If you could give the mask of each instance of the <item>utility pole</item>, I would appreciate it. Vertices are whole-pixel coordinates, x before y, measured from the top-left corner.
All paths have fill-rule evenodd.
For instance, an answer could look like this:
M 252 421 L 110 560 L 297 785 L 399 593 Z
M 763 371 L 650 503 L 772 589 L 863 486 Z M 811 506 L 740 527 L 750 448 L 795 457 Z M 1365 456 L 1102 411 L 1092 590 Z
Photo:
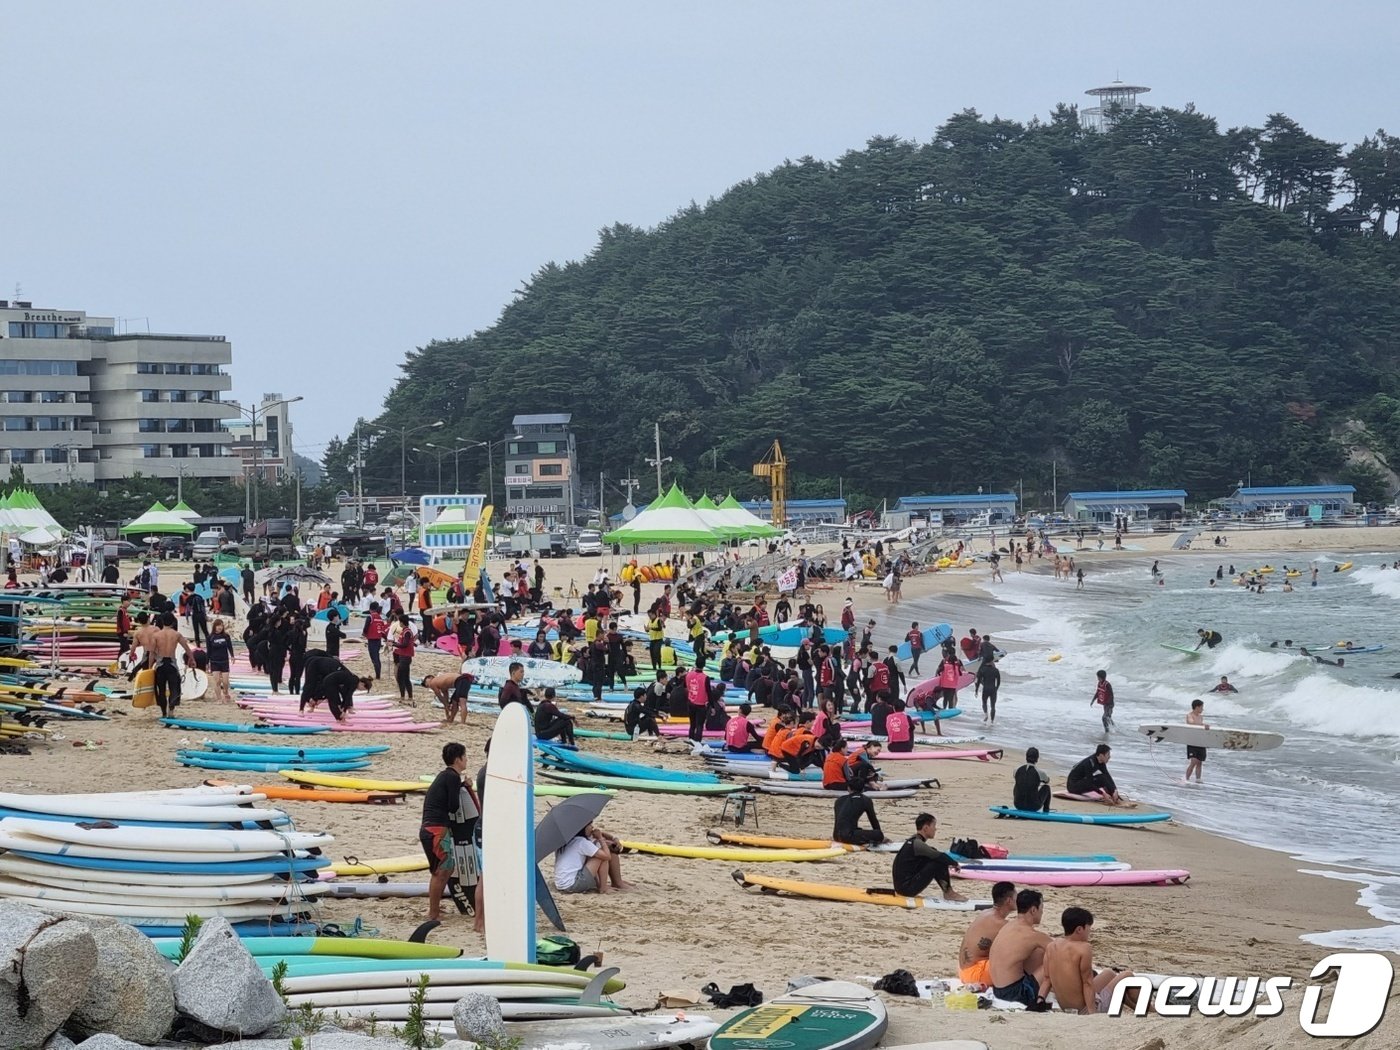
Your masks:
M 1057 460 L 1052 459 L 1052 508 L 1058 508 L 1057 481 Z
M 359 423 L 357 419 L 355 435 L 354 485 L 355 507 L 355 521 L 357 526 L 363 526 L 364 521 L 363 506 L 362 474 L 363 456 Z
M 301 520 L 301 499 L 302 471 L 298 469 L 295 475 L 296 486 L 295 495 L 295 505 L 294 528 L 299 528 Z
M 649 458 L 645 461 L 656 467 L 657 494 L 659 498 L 662 494 L 662 465 L 672 461 L 671 457 L 661 457 L 661 440 L 659 422 L 654 424 L 655 458 Z
M 633 494 L 634 490 L 640 487 L 640 481 L 632 477 L 629 468 L 629 473 L 627 477 L 621 480 L 621 484 L 627 489 L 627 503 L 635 506 L 633 499 Z
M 599 476 L 598 503 L 598 512 L 601 531 L 607 531 L 607 521 L 605 513 L 604 484 L 604 473 L 600 469 Z

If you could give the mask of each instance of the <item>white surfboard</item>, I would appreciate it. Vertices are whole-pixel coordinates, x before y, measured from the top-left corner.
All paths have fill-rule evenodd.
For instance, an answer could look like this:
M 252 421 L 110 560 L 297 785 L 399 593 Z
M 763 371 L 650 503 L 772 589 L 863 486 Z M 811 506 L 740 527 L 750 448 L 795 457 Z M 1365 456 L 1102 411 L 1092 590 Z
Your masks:
M 210 682 L 207 674 L 195 668 L 191 667 L 184 669 L 181 681 L 181 701 L 192 701 L 202 699 L 206 694 Z
M 668 1047 L 703 1044 L 720 1026 L 710 1018 L 702 1015 L 674 1014 L 600 1019 L 578 1019 L 567 1021 L 513 1022 L 507 1029 L 507 1038 L 520 1041 L 520 1050 L 577 1050 L 581 1045 L 593 1050 L 663 1050 Z
M 582 682 L 582 673 L 575 667 L 557 661 L 524 657 L 520 659 L 496 656 L 471 658 L 464 660 L 461 665 L 461 673 L 473 675 L 479 684 L 499 686 L 509 679 L 509 664 L 517 662 L 523 665 L 524 672 L 523 686 L 532 688 L 550 686 L 560 687 Z
M 1216 727 L 1206 728 L 1184 724 L 1142 724 L 1138 730 L 1155 743 L 1164 742 L 1192 746 L 1238 751 L 1275 749 L 1283 744 L 1284 737 L 1276 733 Z
M 278 832 L 251 829 L 241 830 L 223 830 L 188 828 L 166 828 L 126 825 L 107 827 L 24 818 L 9 817 L 0 822 L 0 827 L 9 832 L 87 846 L 98 846 L 113 849 L 133 849 L 167 851 L 179 854 L 211 852 L 230 853 L 256 852 L 264 853 L 329 847 L 335 840 L 328 833 Z
M 535 962 L 535 874 L 533 729 L 524 704 L 509 704 L 497 717 L 487 764 L 482 819 L 483 901 L 485 912 L 485 937 L 488 958 L 503 962 Z

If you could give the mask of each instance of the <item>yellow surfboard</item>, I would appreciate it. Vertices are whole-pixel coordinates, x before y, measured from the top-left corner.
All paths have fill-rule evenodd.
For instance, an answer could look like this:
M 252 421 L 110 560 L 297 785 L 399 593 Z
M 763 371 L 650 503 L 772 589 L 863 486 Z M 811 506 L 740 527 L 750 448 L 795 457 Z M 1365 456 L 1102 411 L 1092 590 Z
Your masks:
M 134 690 L 132 698 L 132 706 L 136 708 L 144 708 L 154 705 L 156 701 L 154 688 L 155 670 L 149 668 L 138 672 L 133 681 Z
M 881 905 L 909 909 L 968 911 L 990 906 L 990 902 L 948 901 L 940 897 L 913 897 L 896 894 L 893 890 L 885 892 L 856 887 L 814 883 L 801 880 L 773 878 L 736 871 L 731 875 L 741 887 L 755 886 L 767 893 L 781 893 L 814 899 Z
M 279 775 L 293 782 L 321 787 L 344 788 L 352 790 L 396 792 L 424 792 L 428 789 L 429 783 L 417 781 L 390 781 L 322 773 L 291 770 L 280 770 Z
M 355 858 L 333 864 L 330 869 L 338 876 L 351 875 L 369 876 L 383 874 L 407 873 L 427 870 L 428 864 L 426 857 L 421 854 L 364 861 L 359 861 Z

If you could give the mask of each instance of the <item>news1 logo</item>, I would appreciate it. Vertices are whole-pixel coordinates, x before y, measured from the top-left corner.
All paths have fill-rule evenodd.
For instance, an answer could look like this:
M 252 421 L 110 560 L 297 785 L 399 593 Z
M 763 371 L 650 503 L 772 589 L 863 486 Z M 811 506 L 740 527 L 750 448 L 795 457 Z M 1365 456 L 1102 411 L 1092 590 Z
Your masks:
M 1205 978 L 1174 976 L 1161 980 L 1155 987 L 1148 977 L 1138 976 L 1122 979 L 1114 988 L 1107 1012 L 1111 1017 L 1123 1013 L 1124 1000 L 1130 989 L 1138 993 L 1132 1011 L 1137 1016 L 1146 1016 L 1150 1010 L 1161 1016 L 1186 1017 L 1191 1015 L 1236 1017 L 1248 1015 L 1267 1018 L 1281 1014 L 1285 1007 L 1281 993 L 1292 986 L 1291 977 Z M 1334 953 L 1316 963 L 1309 976 L 1313 982 L 1335 971 L 1336 978 L 1326 1016 L 1318 1018 L 1324 987 L 1314 983 L 1304 989 L 1298 1022 L 1305 1033 L 1319 1038 L 1353 1038 L 1369 1034 L 1382 1020 L 1394 977 L 1394 966 L 1386 956 L 1376 953 Z

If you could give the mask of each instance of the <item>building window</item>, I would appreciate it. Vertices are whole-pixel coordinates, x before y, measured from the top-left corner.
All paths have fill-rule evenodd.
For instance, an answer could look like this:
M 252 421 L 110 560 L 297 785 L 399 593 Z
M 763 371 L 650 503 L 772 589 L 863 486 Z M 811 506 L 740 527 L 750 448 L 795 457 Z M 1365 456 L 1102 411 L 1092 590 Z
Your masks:
M 13 338 L 57 338 L 62 334 L 66 335 L 67 326 L 50 323 L 39 323 L 17 322 L 11 321 L 8 325 L 9 335 Z
M 153 403 L 159 401 L 158 391 L 153 389 L 144 389 L 140 391 L 140 400 L 145 403 Z
M 161 446 L 154 444 L 146 444 L 141 446 L 144 458 L 161 458 Z
M 68 400 L 70 395 L 66 392 L 60 391 L 44 391 L 40 393 L 40 401 L 43 403 L 64 403 Z
M 10 359 L 0 361 L 0 375 L 55 376 L 76 376 L 78 372 L 76 361 L 59 361 Z
M 16 416 L 0 418 L 0 424 L 3 424 L 3 429 L 11 431 L 27 431 L 32 429 L 31 419 L 28 417 L 19 417 Z
M 35 462 L 35 455 L 34 450 L 24 449 L 11 449 L 9 453 L 10 463 L 30 464 Z
M 89 337 L 110 337 L 115 334 L 113 326 L 101 325 L 89 325 L 87 328 L 87 333 Z
M 138 362 L 136 368 L 137 374 L 161 374 L 161 367 L 159 364 L 147 362 Z
M 522 441 L 518 442 L 508 442 L 507 449 L 509 455 L 533 455 L 537 451 L 535 442 L 527 441 Z
M 42 431 L 52 431 L 68 429 L 64 421 L 61 417 L 51 416 L 41 416 L 39 417 L 34 417 L 35 429 Z
M 538 472 L 541 477 L 563 477 L 563 465 L 555 463 L 543 463 L 538 466 Z
M 512 474 L 518 476 L 524 476 L 528 477 L 531 472 L 530 464 L 515 464 L 512 468 Z
M 218 455 L 215 445 L 209 444 L 200 444 L 192 447 L 200 457 L 214 457 Z
M 163 430 L 163 420 L 148 418 L 143 418 L 138 421 L 138 430 L 142 433 L 148 433 L 159 432 Z
M 563 495 L 563 488 L 560 486 L 534 486 L 531 490 L 529 499 L 536 500 L 561 499 Z
M 536 447 L 535 451 L 539 454 L 550 455 L 558 454 L 558 442 L 554 441 L 540 441 L 535 443 Z
M 217 421 L 210 419 L 196 419 L 192 421 L 194 432 L 201 433 L 212 433 L 218 431 Z
M 189 446 L 184 444 L 172 444 L 170 447 L 170 456 L 176 458 L 184 458 L 189 456 Z
M 508 499 L 512 501 L 521 501 L 525 498 L 524 493 L 525 490 L 521 488 L 510 488 L 508 491 Z
M 188 394 L 186 391 L 178 390 L 171 390 L 169 393 L 169 401 L 173 403 L 182 403 L 187 400 Z

